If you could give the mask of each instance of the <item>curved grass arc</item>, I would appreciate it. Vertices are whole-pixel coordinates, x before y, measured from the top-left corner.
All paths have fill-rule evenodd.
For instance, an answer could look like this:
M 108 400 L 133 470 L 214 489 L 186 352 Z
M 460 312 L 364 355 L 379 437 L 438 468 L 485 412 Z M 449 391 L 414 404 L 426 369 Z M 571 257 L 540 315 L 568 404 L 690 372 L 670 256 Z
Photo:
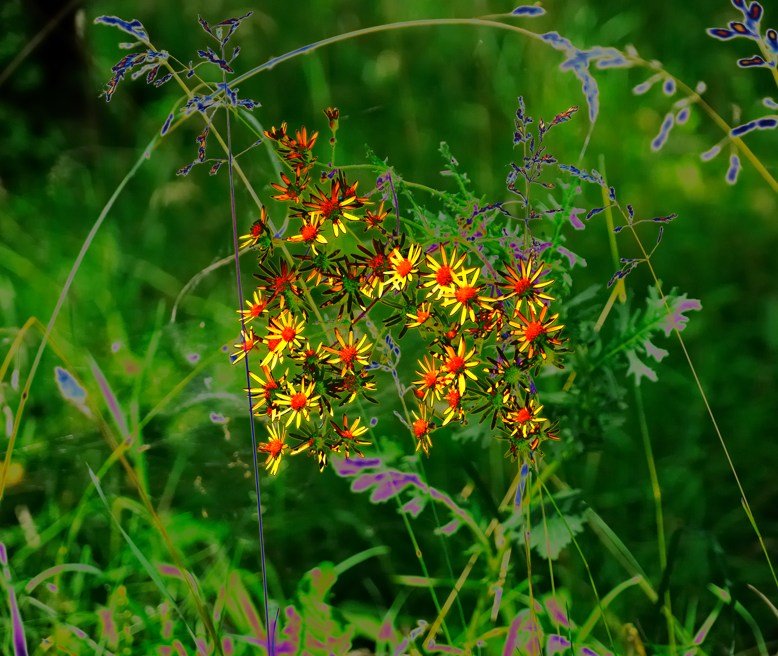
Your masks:
M 483 18 L 428 19 L 390 23 L 356 30 L 314 42 L 273 58 L 233 78 L 232 83 L 237 84 L 249 79 L 259 73 L 273 68 L 278 64 L 309 53 L 324 47 L 355 38 L 383 32 L 412 28 L 465 25 L 505 30 L 520 34 L 550 47 L 540 34 L 527 29 L 489 19 L 501 16 L 497 15 Z M 622 53 L 625 59 L 634 66 L 655 71 L 660 70 L 698 103 L 703 110 L 726 135 L 728 139 L 749 161 L 772 190 L 778 194 L 778 181 L 770 173 L 761 161 L 740 137 L 735 137 L 730 134 L 732 127 L 693 89 L 663 68 L 657 66 L 653 63 L 628 53 Z M 584 143 L 585 150 L 592 128 Z M 773 72 L 778 82 L 778 72 L 774 68 Z M 504 18 L 510 18 L 511 14 L 504 14 Z

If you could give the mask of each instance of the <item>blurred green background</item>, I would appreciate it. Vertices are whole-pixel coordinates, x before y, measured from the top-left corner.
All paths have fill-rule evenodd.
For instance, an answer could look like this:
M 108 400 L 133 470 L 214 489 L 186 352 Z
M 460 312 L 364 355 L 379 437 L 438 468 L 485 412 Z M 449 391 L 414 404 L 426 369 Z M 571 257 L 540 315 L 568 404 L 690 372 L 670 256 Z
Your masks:
M 62 4 L 11 0 L 1 5 L 0 72 L 44 28 L 50 30 L 0 86 L 0 315 L 3 357 L 18 329 L 31 315 L 46 322 L 78 250 L 106 200 L 160 127 L 179 93 L 171 83 L 159 89 L 126 80 L 108 105 L 98 95 L 120 56 L 121 32 L 92 24 L 98 14 L 141 19 L 155 44 L 186 60 L 207 42 L 196 22 L 198 12 L 211 21 L 255 10 L 238 33 L 239 71 L 323 37 L 381 23 L 435 17 L 469 17 L 510 11 L 515 5 L 496 0 L 264 2 L 257 6 L 232 2 L 82 2 L 51 23 Z M 601 113 L 581 166 L 599 168 L 602 157 L 609 181 L 644 217 L 677 212 L 653 261 L 666 288 L 676 287 L 703 303 L 684 336 L 772 555 L 778 539 L 778 444 L 775 427 L 778 338 L 778 217 L 776 195 L 746 161 L 737 186 L 725 185 L 726 153 L 706 164 L 698 156 L 724 136 L 697 108 L 658 154 L 649 148 L 672 101 L 657 88 L 642 97 L 630 93 L 650 72 L 638 69 L 595 72 L 600 88 Z M 508 31 L 446 26 L 387 32 L 341 43 L 280 65 L 240 86 L 241 95 L 263 103 L 255 115 L 266 127 L 285 121 L 327 131 L 322 108 L 339 106 L 338 161 L 363 162 L 366 144 L 410 180 L 441 186 L 438 144 L 445 139 L 480 193 L 502 199 L 517 95 L 524 96 L 530 113 L 548 118 L 574 104 L 585 106 L 578 80 L 559 69 L 560 53 Z M 104 372 L 132 424 L 149 412 L 193 367 L 191 355 L 207 358 L 236 337 L 230 268 L 210 274 L 183 300 L 176 323 L 169 323 L 170 310 L 185 282 L 231 250 L 226 176 L 176 178 L 175 170 L 193 158 L 199 125 L 194 120 L 163 142 L 126 187 L 88 253 L 54 332 L 77 374 L 88 378 L 92 358 Z M 732 590 L 758 620 L 767 637 L 778 638 L 774 615 L 746 585 L 751 584 L 775 600 L 775 588 L 678 342 L 666 340 L 671 354 L 658 368 L 659 382 L 642 385 L 676 565 L 669 583 L 680 615 L 694 605 L 712 607 L 709 581 Z M 180 539 L 196 552 L 215 538 L 238 549 L 230 555 L 255 570 L 255 528 L 247 466 L 251 462 L 239 374 L 218 358 L 143 430 L 150 490 L 173 514 L 208 520 L 186 524 L 195 534 Z M 645 59 L 656 59 L 685 83 L 708 82 L 707 100 L 729 122 L 766 115 L 760 99 L 777 93 L 768 71 L 737 69 L 734 59 L 753 54 L 748 42 L 718 43 L 703 32 L 737 17 L 729 2 L 547 1 L 543 18 L 514 21 L 535 31 L 557 30 L 581 47 L 634 45 Z M 393 507 L 373 507 L 328 471 L 320 477 L 311 463 L 297 463 L 263 484 L 272 594 L 289 595 L 302 574 L 321 560 L 340 561 L 368 546 L 387 543 L 393 550 L 381 567 L 368 564 L 354 570 L 351 585 L 336 589 L 336 599 L 387 606 L 392 598 L 390 573 L 415 574 L 417 565 Z M 61 359 L 48 352 L 35 383 L 14 458 L 25 468 L 21 480 L 7 491 L 0 513 L 0 538 L 20 549 L 19 508 L 28 508 L 40 533 L 76 504 L 89 484 L 86 464 L 98 469 L 109 453 L 94 425 L 61 399 L 52 374 Z M 560 474 L 613 528 L 657 583 L 659 576 L 650 485 L 630 393 L 621 429 L 590 439 L 579 458 L 565 463 Z M 439 443 L 426 465 L 430 483 L 455 494 L 470 478 L 462 463 L 470 459 L 497 499 L 507 488 L 512 472 L 499 453 L 472 443 Z M 568 245 L 589 263 L 576 271 L 576 289 L 607 281 L 613 272 L 605 225 L 594 221 Z M 662 619 L 636 592 L 620 599 L 619 617 L 638 625 L 648 641 L 662 632 Z M 553 133 L 550 146 L 561 161 L 576 162 L 589 126 L 582 110 L 573 123 Z M 617 563 L 586 533 L 581 537 L 602 591 L 625 578 Z M 558 563 L 564 585 L 585 598 L 588 590 L 579 560 L 570 551 Z M 746 139 L 774 176 L 778 174 L 775 132 L 753 134 Z M 244 163 L 265 200 L 274 169 L 259 148 Z M 31 334 L 13 361 L 24 379 L 40 337 Z M 17 577 L 31 576 L 47 566 L 43 551 L 17 566 Z M 243 228 L 256 218 L 245 194 L 238 194 L 238 213 Z M 628 282 L 642 295 L 650 280 L 641 269 Z M 721 637 L 739 634 L 743 626 L 732 616 Z M 97 533 L 79 543 L 110 552 Z M 225 427 L 208 420 L 212 411 L 231 419 Z M 3 393 L 14 410 L 17 402 L 5 380 Z M 768 7 L 767 21 L 778 21 L 777 8 Z M 246 146 L 252 137 L 237 131 L 236 140 Z M 624 236 L 623 255 L 635 254 Z M 434 528 L 421 517 L 419 532 Z

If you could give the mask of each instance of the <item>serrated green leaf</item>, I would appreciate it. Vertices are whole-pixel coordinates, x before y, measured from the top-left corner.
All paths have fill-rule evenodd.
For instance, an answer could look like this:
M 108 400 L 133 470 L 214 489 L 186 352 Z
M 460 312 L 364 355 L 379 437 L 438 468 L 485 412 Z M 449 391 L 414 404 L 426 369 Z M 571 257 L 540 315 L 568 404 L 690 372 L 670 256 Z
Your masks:
M 541 557 L 553 560 L 557 559 L 562 550 L 571 543 L 573 537 L 583 531 L 584 519 L 578 515 L 568 515 L 564 517 L 554 516 L 547 518 L 545 522 L 533 527 L 531 531 L 530 544 Z

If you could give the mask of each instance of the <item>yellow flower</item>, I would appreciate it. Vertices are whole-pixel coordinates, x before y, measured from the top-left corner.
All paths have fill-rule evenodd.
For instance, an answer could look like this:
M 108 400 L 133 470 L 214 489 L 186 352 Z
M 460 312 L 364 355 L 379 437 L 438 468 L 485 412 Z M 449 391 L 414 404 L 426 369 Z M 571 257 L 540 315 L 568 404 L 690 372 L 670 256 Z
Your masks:
M 239 237 L 239 248 L 241 249 L 256 245 L 265 233 L 268 219 L 267 212 L 264 206 L 261 209 L 261 217 L 253 223 L 248 233 Z
M 262 291 L 257 289 L 253 294 L 253 299 L 245 301 L 247 309 L 238 311 L 245 323 L 249 323 L 262 314 L 266 308 L 268 304 L 266 300 L 262 298 Z
M 479 361 L 474 359 L 475 347 L 467 352 L 464 338 L 460 338 L 458 347 L 456 351 L 452 346 L 444 346 L 443 368 L 448 378 L 452 383 L 456 382 L 457 388 L 461 395 L 464 393 L 466 386 L 466 381 L 468 377 L 473 380 L 477 380 L 476 376 L 470 369 L 479 365 Z
M 453 306 L 449 312 L 452 316 L 459 312 L 460 314 L 459 323 L 463 324 L 467 318 L 475 323 L 475 308 L 480 308 L 482 304 L 494 301 L 489 296 L 478 296 L 483 286 L 475 284 L 480 272 L 477 268 L 472 273 L 472 279 L 468 281 L 467 274 L 463 274 L 461 278 L 457 275 L 454 276 L 452 285 L 444 291 L 443 307 Z
M 528 317 L 517 311 L 518 322 L 513 320 L 508 324 L 514 328 L 513 333 L 517 338 L 520 352 L 526 352 L 527 358 L 531 360 L 538 354 L 545 360 L 547 356 L 546 349 L 554 350 L 562 345 L 562 340 L 553 334 L 563 329 L 563 325 L 554 325 L 559 315 L 555 314 L 547 319 L 548 306 L 543 306 L 539 314 L 537 314 L 533 305 L 529 305 Z
M 421 371 L 417 372 L 420 378 L 412 383 L 420 388 L 418 389 L 422 394 L 422 399 L 426 401 L 430 395 L 432 401 L 439 399 L 441 394 L 441 390 L 446 381 L 446 376 L 442 370 L 438 367 L 434 359 L 426 356 L 421 364 Z
M 308 219 L 304 220 L 299 232 L 299 234 L 289 237 L 287 241 L 294 243 L 303 243 L 311 247 L 312 251 L 316 253 L 316 244 L 327 244 L 327 240 L 322 233 L 324 221 L 320 214 L 314 212 L 310 214 Z
M 530 306 L 536 306 L 539 310 L 543 305 L 543 301 L 550 301 L 554 298 L 541 290 L 552 284 L 553 280 L 537 281 L 543 272 L 544 266 L 541 262 L 536 267 L 532 255 L 520 263 L 520 271 L 514 267 L 506 272 L 505 277 L 507 282 L 500 285 L 508 292 L 500 298 L 504 300 L 516 297 L 516 311 L 520 309 L 522 302 Z
M 269 366 L 263 365 L 262 370 L 265 377 L 264 380 L 258 375 L 250 371 L 251 378 L 258 383 L 258 387 L 252 387 L 252 400 L 255 400 L 252 406 L 253 413 L 257 416 L 264 414 L 268 415 L 271 419 L 275 419 L 279 415 L 279 410 L 278 406 L 275 402 L 275 394 L 280 390 L 286 374 L 279 379 L 275 379 Z M 267 407 L 264 413 L 260 412 L 265 405 Z
M 287 394 L 281 393 L 277 394 L 277 398 L 281 406 L 286 406 L 280 414 L 290 413 L 285 426 L 289 426 L 294 420 L 295 426 L 299 428 L 302 419 L 308 420 L 311 408 L 320 397 L 314 394 L 314 381 L 306 385 L 304 378 L 300 385 L 299 391 L 296 390 L 293 383 L 289 383 Z
M 430 435 L 431 430 L 436 426 L 428 417 L 428 411 L 426 406 L 421 406 L 418 414 L 412 411 L 413 420 L 411 424 L 411 430 L 413 435 L 417 441 L 416 450 L 423 450 L 426 456 L 429 452 L 432 446 Z
M 425 280 L 422 286 L 429 289 L 429 296 L 435 296 L 439 299 L 443 296 L 445 292 L 452 289 L 455 276 L 460 275 L 465 276 L 475 269 L 467 269 L 463 267 L 466 258 L 466 254 L 458 257 L 455 249 L 450 260 L 448 258 L 445 252 L 441 246 L 440 251 L 441 262 L 440 263 L 430 254 L 426 254 L 426 263 L 430 271 L 422 276 Z
M 461 419 L 464 415 L 464 410 L 461 405 L 462 395 L 457 388 L 452 387 L 444 397 L 447 405 L 444 411 L 442 426 L 444 426 L 454 419 Z
M 421 303 L 418 307 L 416 313 L 406 313 L 406 316 L 412 320 L 405 325 L 409 328 L 419 327 L 428 321 L 432 315 L 431 304 L 427 302 L 428 303 Z
M 394 289 L 403 290 L 418 271 L 417 263 L 421 253 L 421 247 L 415 244 L 410 247 L 407 257 L 405 256 L 396 247 L 390 256 L 390 266 L 386 273 L 390 276 L 389 282 Z
M 372 351 L 373 343 L 366 343 L 368 337 L 364 334 L 361 339 L 355 344 L 353 331 L 349 330 L 348 337 L 345 341 L 336 327 L 335 332 L 337 343 L 334 347 L 325 347 L 326 351 L 333 354 L 328 363 L 340 366 L 342 375 L 344 375 L 349 371 L 353 371 L 356 364 L 368 365 L 368 354 Z
M 287 309 L 278 317 L 271 318 L 268 328 L 268 334 L 264 340 L 270 350 L 262 362 L 262 366 L 272 362 L 272 368 L 279 361 L 284 350 L 288 348 L 291 351 L 299 347 L 301 343 L 301 335 L 305 326 L 304 319 L 296 322 L 294 317 Z
M 257 447 L 258 452 L 267 454 L 267 458 L 265 462 L 265 468 L 269 471 L 271 475 L 276 475 L 284 452 L 288 450 L 290 446 L 285 443 L 286 435 L 282 430 L 270 424 L 268 428 L 269 439 L 264 443 Z
M 344 415 L 342 426 L 334 422 L 330 422 L 336 433 L 343 441 L 335 448 L 339 450 L 342 445 L 346 458 L 350 457 L 350 448 L 364 445 L 369 445 L 370 441 L 361 440 L 358 438 L 368 432 L 368 428 L 360 425 L 361 418 L 357 418 L 350 426 L 346 415 Z M 362 454 L 355 448 L 355 451 L 360 455 Z
M 233 345 L 238 350 L 230 355 L 233 364 L 237 363 L 247 357 L 248 353 L 256 347 L 259 341 L 253 329 L 249 328 L 248 330 L 241 330 L 241 342 Z
M 504 421 L 511 430 L 511 435 L 519 435 L 524 438 L 536 433 L 540 426 L 548 420 L 538 415 L 544 406 L 536 404 L 535 399 L 528 397 L 523 407 L 507 413 L 504 417 Z

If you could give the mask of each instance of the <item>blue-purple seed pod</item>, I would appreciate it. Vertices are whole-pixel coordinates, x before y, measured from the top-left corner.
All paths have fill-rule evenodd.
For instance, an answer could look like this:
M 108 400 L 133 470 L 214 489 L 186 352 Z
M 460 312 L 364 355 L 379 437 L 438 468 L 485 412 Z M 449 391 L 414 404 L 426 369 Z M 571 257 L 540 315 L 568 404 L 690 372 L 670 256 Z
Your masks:
M 174 113 L 170 113 L 166 119 L 160 131 L 160 135 L 163 136 L 167 133 L 172 123 L 174 117 Z
M 148 35 L 142 23 L 137 19 L 128 21 L 115 16 L 99 16 L 94 19 L 94 24 L 102 24 L 116 27 L 121 30 L 133 36 L 142 41 L 148 41 Z
M 773 28 L 767 30 L 765 34 L 764 41 L 767 46 L 769 50 L 775 54 L 778 54 L 778 32 Z
M 741 167 L 741 163 L 739 157 L 733 153 L 730 158 L 730 164 L 728 170 L 726 174 L 726 180 L 728 184 L 733 185 L 737 182 L 738 175 L 740 171 Z
M 542 7 L 536 6 L 530 6 L 524 5 L 516 8 L 511 12 L 512 15 L 517 16 L 526 16 L 533 17 L 542 15 L 546 13 Z
M 658 151 L 664 146 L 671 130 L 674 124 L 674 115 L 671 113 L 667 113 L 658 134 L 651 143 L 651 147 L 653 151 Z
M 701 153 L 700 158 L 704 161 L 709 161 L 716 157 L 720 153 L 721 149 L 721 145 L 717 144 L 711 148 L 707 151 Z

